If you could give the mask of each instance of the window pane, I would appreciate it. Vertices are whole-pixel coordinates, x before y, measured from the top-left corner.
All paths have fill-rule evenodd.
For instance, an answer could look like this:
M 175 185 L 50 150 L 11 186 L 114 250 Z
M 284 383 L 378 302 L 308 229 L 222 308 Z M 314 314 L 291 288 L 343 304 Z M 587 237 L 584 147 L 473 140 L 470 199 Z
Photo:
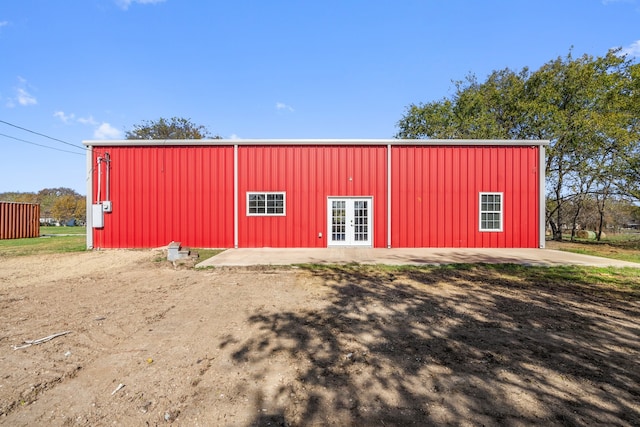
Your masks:
M 331 211 L 332 229 L 332 237 L 331 235 L 333 241 L 346 241 L 346 213 L 345 209 L 346 205 L 344 201 L 332 201 Z
M 498 231 L 502 230 L 502 194 L 480 194 L 480 231 L 490 231 L 494 230 Z
M 285 215 L 285 193 L 248 193 L 248 199 L 247 210 L 248 214 L 259 215 Z

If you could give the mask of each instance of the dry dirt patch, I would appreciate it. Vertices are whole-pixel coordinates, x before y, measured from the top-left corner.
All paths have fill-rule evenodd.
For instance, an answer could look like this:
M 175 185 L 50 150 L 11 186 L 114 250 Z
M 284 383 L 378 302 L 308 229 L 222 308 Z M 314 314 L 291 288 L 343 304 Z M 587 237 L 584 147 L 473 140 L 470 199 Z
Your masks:
M 242 268 L 197 271 L 161 262 L 162 254 L 155 251 L 105 251 L 76 254 L 0 259 L 0 423 L 8 425 L 160 425 L 172 423 L 179 425 L 530 425 L 640 425 L 640 373 L 636 363 L 640 355 L 639 302 L 636 294 L 610 289 L 605 293 L 583 284 L 517 282 L 488 268 L 453 269 L 447 268 L 386 272 L 369 268 L 343 267 L 310 271 L 302 269 Z M 16 344 L 66 330 L 73 332 L 39 345 L 13 350 Z

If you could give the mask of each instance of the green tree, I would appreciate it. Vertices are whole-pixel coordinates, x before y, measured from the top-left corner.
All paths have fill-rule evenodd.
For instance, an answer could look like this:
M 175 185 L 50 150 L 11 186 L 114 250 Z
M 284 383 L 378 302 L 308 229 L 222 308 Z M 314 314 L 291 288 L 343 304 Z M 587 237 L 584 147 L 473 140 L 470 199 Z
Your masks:
M 54 219 L 62 224 L 66 224 L 69 220 L 76 219 L 80 219 L 75 216 L 78 208 L 78 197 L 69 194 L 67 195 L 63 195 L 59 197 L 54 201 L 51 211 L 52 216 Z
M 625 192 L 636 200 L 640 200 L 640 153 L 636 153 L 635 156 L 627 159 L 627 167 L 624 173 L 624 179 L 621 185 Z
M 27 203 L 37 203 L 37 196 L 35 193 L 25 192 L 6 192 L 4 193 L 0 193 L 0 201 L 12 202 Z
M 24 192 L 12 192 L 0 193 L 0 200 L 12 202 L 35 203 L 40 204 L 40 208 L 41 218 L 52 218 L 57 221 L 65 222 L 71 219 L 82 221 L 86 221 L 86 202 L 85 197 L 79 194 L 75 190 L 65 187 L 49 188 L 43 189 L 36 193 Z
M 524 95 L 526 82 L 530 72 L 526 68 L 517 73 L 508 69 L 492 72 L 484 83 L 479 83 L 475 75 L 468 75 L 464 81 L 455 82 L 456 91 L 451 98 L 424 104 L 413 104 L 408 107 L 405 114 L 397 124 L 399 129 L 395 138 L 408 139 L 451 139 L 506 139 L 531 137 L 526 116 L 528 114 L 527 101 Z
M 84 223 L 86 220 L 86 199 L 82 196 L 80 196 L 76 198 L 76 204 L 73 216 L 73 218 Z
M 398 124 L 397 138 L 488 138 L 511 139 L 547 139 L 551 142 L 547 152 L 546 169 L 548 194 L 547 220 L 553 229 L 555 239 L 561 239 L 561 225 L 567 220 L 563 214 L 563 204 L 568 200 L 579 198 L 583 200 L 585 194 L 599 192 L 603 207 L 613 186 L 628 194 L 637 171 L 640 134 L 638 123 L 640 115 L 639 75 L 638 66 L 612 49 L 605 56 L 596 58 L 586 55 L 574 59 L 571 54 L 552 60 L 532 73 L 526 68 L 518 72 L 507 69 L 492 72 L 484 83 L 479 83 L 474 75 L 457 84 L 452 98 L 426 104 L 410 105 Z
M 37 193 L 35 202 L 40 204 L 41 216 L 46 218 L 49 217 L 53 218 L 57 217 L 53 213 L 53 208 L 56 200 L 64 196 L 71 196 L 75 198 L 82 197 L 75 190 L 64 187 L 60 187 L 56 188 L 46 188 L 41 190 Z
M 622 180 L 618 183 L 618 187 L 621 192 L 633 198 L 637 201 L 640 201 L 640 144 L 628 144 L 625 150 L 620 153 L 620 173 Z M 631 118 L 630 129 L 637 134 L 640 127 L 640 64 L 636 64 L 629 68 L 632 83 L 629 89 L 628 103 L 629 105 L 628 109 L 631 113 Z
M 556 201 L 555 210 L 547 211 L 547 218 L 554 231 L 555 238 L 560 241 L 563 202 L 568 198 L 582 195 L 580 191 L 571 191 L 581 187 L 586 192 L 609 193 L 613 182 L 621 177 L 616 173 L 619 155 L 638 143 L 638 128 L 633 126 L 635 108 L 630 101 L 630 90 L 633 83 L 630 72 L 634 66 L 626 58 L 618 56 L 617 51 L 609 51 L 605 57 L 594 58 L 587 55 L 574 59 L 570 54 L 565 58 L 558 58 L 546 64 L 533 74 L 527 83 L 529 104 L 538 119 L 537 127 L 545 130 L 552 143 L 547 151 L 546 170 L 548 187 Z M 580 187 L 575 183 L 586 183 L 590 185 Z
M 152 121 L 148 120 L 134 126 L 132 130 L 124 132 L 127 139 L 208 139 L 220 139 L 219 136 L 210 134 L 205 126 L 192 123 L 190 119 L 174 117 L 168 120 L 161 117 L 156 121 Z

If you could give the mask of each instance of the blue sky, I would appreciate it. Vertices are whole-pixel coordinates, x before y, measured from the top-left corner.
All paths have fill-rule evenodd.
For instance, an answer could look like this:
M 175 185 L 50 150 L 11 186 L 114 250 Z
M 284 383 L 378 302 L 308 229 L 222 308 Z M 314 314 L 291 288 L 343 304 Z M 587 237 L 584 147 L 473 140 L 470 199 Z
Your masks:
M 604 56 L 609 48 L 620 47 L 633 56 L 640 59 L 640 0 L 281 0 L 188 1 L 184 0 L 4 0 L 0 9 L 0 191 L 36 192 L 47 187 L 69 187 L 86 194 L 86 163 L 82 140 L 124 138 L 124 131 L 143 121 L 175 116 L 188 118 L 225 138 L 391 138 L 408 104 L 433 101 L 452 95 L 452 82 L 474 72 L 481 80 L 493 70 L 535 68 L 572 50 L 574 55 Z

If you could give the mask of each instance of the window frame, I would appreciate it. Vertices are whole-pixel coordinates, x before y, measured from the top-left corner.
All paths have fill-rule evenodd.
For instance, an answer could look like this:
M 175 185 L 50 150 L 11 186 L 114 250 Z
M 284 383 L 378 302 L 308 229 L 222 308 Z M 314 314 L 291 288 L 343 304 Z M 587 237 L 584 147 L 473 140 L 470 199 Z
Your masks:
M 479 202 L 478 207 L 478 224 L 480 232 L 503 232 L 504 224 L 504 192 L 480 192 L 478 199 Z M 499 210 L 483 210 L 482 206 L 483 204 L 483 196 L 500 196 Z M 499 214 L 499 228 L 484 228 L 483 226 L 483 214 Z M 493 218 L 490 222 L 494 222 Z M 495 204 L 495 201 L 490 203 Z M 484 222 L 488 222 L 486 219 Z
M 282 191 L 246 191 L 246 216 L 286 216 L 286 192 Z M 269 196 L 273 196 L 275 195 L 282 195 L 282 213 L 269 213 L 268 210 L 270 206 L 268 205 L 268 201 Z M 252 213 L 250 203 L 251 196 L 258 196 L 261 195 L 265 197 L 264 202 L 264 212 L 260 212 Z M 278 206 L 271 206 L 274 207 Z

